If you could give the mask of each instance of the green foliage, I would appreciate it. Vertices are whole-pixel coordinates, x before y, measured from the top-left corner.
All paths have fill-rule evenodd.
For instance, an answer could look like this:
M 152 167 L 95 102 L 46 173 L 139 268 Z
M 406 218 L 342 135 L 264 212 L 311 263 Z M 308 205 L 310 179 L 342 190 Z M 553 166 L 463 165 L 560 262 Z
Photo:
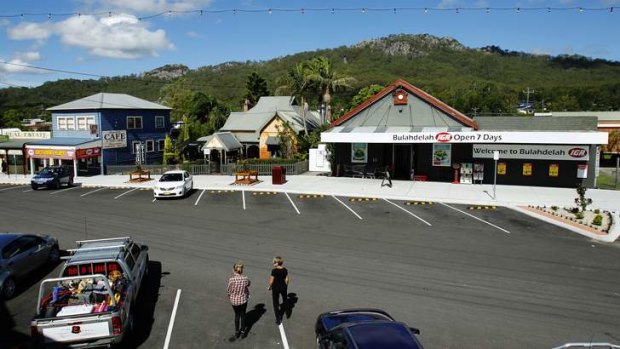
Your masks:
M 351 110 L 353 109 L 367 100 L 385 88 L 385 86 L 374 84 L 361 88 L 358 92 L 352 99 L 348 109 Z
M 592 224 L 597 226 L 601 226 L 602 225 L 603 217 L 601 214 L 597 214 L 592 221 Z
M 585 196 L 587 189 L 586 187 L 581 184 L 580 183 L 576 189 L 578 196 L 579 197 L 575 198 L 575 203 L 578 204 L 581 209 L 581 211 L 585 211 L 588 205 L 592 203 L 592 199 L 590 198 L 586 198 Z
M 164 167 L 170 163 L 170 160 L 174 159 L 177 157 L 177 153 L 175 151 L 173 146 L 171 136 L 167 135 L 164 142 L 164 146 L 163 163 Z
M 356 79 L 351 84 L 351 89 L 339 91 L 337 95 L 331 96 L 332 113 L 337 116 L 350 108 L 352 98 L 360 88 L 373 84 L 387 85 L 400 78 L 408 81 L 464 113 L 471 114 L 514 114 L 516 101 L 524 99 L 523 90 L 529 86 L 537 91 L 532 97 L 537 111 L 542 110 L 544 104 L 547 110 L 620 110 L 620 63 L 577 56 L 559 56 L 535 55 L 506 51 L 496 47 L 480 49 L 454 48 L 450 45 L 437 45 L 432 43 L 442 39 L 415 35 L 395 35 L 380 40 L 374 45 L 360 45 L 298 53 L 262 62 L 231 62 L 189 70 L 181 69 L 183 74 L 165 79 L 156 74 L 135 75 L 87 80 L 67 79 L 49 82 L 35 88 L 0 88 L 0 121 L 5 128 L 5 113 L 13 108 L 22 118 L 34 116 L 49 116 L 46 108 L 101 92 L 125 93 L 148 100 L 174 106 L 173 121 L 181 120 L 183 114 L 193 118 L 204 118 L 203 107 L 195 107 L 192 103 L 202 105 L 193 99 L 196 92 L 211 96 L 223 105 L 233 106 L 233 110 L 240 110 L 246 91 L 247 77 L 254 72 L 260 75 L 269 91 L 282 85 L 277 79 L 297 65 L 322 56 L 331 62 L 331 71 Z M 322 100 L 321 92 L 309 88 L 306 97 L 311 109 L 318 109 Z M 411 47 L 411 51 L 390 50 L 399 47 Z M 187 91 L 174 91 L 180 83 Z
M 575 218 L 578 219 L 583 219 L 584 217 L 584 213 L 582 212 L 579 212 L 575 213 Z
M 246 92 L 245 97 L 249 102 L 249 107 L 255 106 L 261 96 L 270 96 L 266 81 L 258 72 L 254 71 L 247 77 L 246 86 Z

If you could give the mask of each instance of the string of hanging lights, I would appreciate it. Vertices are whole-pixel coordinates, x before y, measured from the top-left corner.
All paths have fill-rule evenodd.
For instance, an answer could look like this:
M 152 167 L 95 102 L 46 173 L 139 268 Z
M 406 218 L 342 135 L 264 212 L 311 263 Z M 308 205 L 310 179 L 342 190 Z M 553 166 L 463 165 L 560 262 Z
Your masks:
M 274 8 L 252 9 L 243 8 L 217 9 L 175 10 L 168 10 L 150 15 L 136 17 L 140 20 L 148 20 L 164 16 L 185 15 L 196 15 L 201 16 L 217 14 L 266 14 L 283 13 L 288 14 L 295 13 L 303 15 L 310 13 L 327 13 L 333 15 L 340 13 L 358 13 L 362 14 L 375 13 L 391 13 L 396 14 L 417 12 L 427 14 L 434 12 L 441 13 L 451 13 L 460 14 L 468 12 L 482 12 L 489 14 L 496 12 L 513 12 L 518 14 L 524 12 L 561 12 L 565 13 L 576 12 L 580 13 L 595 12 L 605 12 L 614 13 L 616 7 L 612 6 L 608 7 L 572 7 L 389 7 L 375 8 L 363 7 L 341 8 Z M 50 20 L 57 18 L 62 18 L 87 15 L 90 16 L 103 17 L 122 16 L 127 14 L 122 12 L 108 11 L 103 12 L 86 13 L 78 12 L 30 12 L 7 14 L 0 14 L 0 18 L 10 19 L 11 18 L 17 18 L 46 17 Z

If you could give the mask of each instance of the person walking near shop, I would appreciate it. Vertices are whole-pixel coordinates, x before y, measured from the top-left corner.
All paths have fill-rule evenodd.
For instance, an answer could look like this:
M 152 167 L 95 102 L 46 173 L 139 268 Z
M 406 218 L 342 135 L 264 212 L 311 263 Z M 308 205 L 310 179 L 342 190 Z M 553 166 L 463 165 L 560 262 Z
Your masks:
M 276 320 L 276 324 L 280 324 L 285 310 L 284 308 L 287 302 L 287 289 L 289 281 L 288 271 L 283 265 L 283 260 L 279 255 L 273 259 L 273 268 L 271 272 L 271 276 L 269 278 L 269 285 L 268 289 L 272 291 L 273 306 Z M 280 303 L 280 295 L 282 298 L 282 303 Z
M 246 315 L 247 304 L 249 297 L 249 288 L 251 283 L 248 277 L 243 274 L 244 265 L 240 262 L 233 265 L 233 274 L 229 279 L 227 287 L 229 299 L 234 311 L 235 335 L 229 339 L 233 341 L 240 337 L 245 338 L 247 335 L 247 330 L 245 321 Z

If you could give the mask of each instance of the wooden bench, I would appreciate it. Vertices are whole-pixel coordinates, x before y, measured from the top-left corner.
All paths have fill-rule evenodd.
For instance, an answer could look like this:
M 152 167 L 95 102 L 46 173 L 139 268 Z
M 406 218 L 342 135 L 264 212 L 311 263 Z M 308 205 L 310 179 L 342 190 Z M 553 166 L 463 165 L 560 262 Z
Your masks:
M 147 170 L 137 170 L 135 171 L 129 172 L 129 181 L 132 182 L 140 182 L 147 181 L 151 180 L 151 172 Z M 138 176 L 135 179 L 134 176 Z
M 258 181 L 258 171 L 254 170 L 250 170 L 248 171 L 242 171 L 236 172 L 234 173 L 235 177 L 235 184 L 250 184 L 254 183 Z

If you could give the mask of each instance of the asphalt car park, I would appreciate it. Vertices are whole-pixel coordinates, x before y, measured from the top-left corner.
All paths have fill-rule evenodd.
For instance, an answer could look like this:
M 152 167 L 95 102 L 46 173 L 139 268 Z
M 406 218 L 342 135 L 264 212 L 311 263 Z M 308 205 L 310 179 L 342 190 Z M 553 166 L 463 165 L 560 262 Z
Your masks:
M 61 249 L 73 248 L 75 240 L 129 235 L 148 244 L 152 265 L 137 324 L 136 334 L 128 347 L 159 348 L 203 348 L 208 347 L 269 348 L 311 348 L 315 346 L 314 325 L 317 314 L 334 309 L 369 307 L 385 309 L 395 318 L 421 330 L 420 340 L 426 348 L 492 348 L 550 347 L 577 340 L 620 342 L 620 289 L 618 245 L 598 243 L 504 207 L 472 209 L 470 205 L 403 201 L 371 198 L 276 192 L 258 192 L 241 186 L 225 190 L 194 189 L 186 198 L 153 200 L 152 191 L 123 188 L 82 188 L 30 191 L 28 186 L 0 186 L 0 230 L 51 234 L 59 239 Z M 245 273 L 252 281 L 248 310 L 251 326 L 249 337 L 230 343 L 229 338 L 233 333 L 232 310 L 227 301 L 226 284 L 233 264 L 240 260 L 246 264 Z M 11 343 L 27 343 L 39 279 L 34 280 L 3 306 Z M 281 330 L 275 323 L 267 281 L 274 255 L 282 255 L 292 277 L 289 291 L 294 301 L 290 318 L 285 318 Z

